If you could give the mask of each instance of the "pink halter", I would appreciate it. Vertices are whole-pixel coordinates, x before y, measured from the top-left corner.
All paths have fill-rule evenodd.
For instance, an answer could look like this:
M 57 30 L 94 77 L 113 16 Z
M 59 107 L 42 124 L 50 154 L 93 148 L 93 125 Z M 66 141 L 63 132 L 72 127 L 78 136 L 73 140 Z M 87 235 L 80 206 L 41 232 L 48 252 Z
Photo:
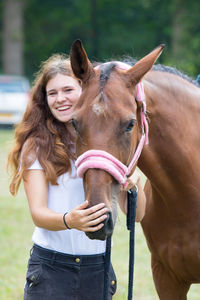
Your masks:
M 99 150 L 89 150 L 85 152 L 79 156 L 75 163 L 77 170 L 77 175 L 82 178 L 84 174 L 88 169 L 94 168 L 98 169 L 102 169 L 111 174 L 118 182 L 124 186 L 126 186 L 127 177 L 138 160 L 142 151 L 144 145 L 148 144 L 148 124 L 146 118 L 146 104 L 145 100 L 144 87 L 142 82 L 139 82 L 136 87 L 137 88 L 136 101 L 142 102 L 141 121 L 142 132 L 142 136 L 132 159 L 128 167 L 121 162 L 115 157 L 109 153 L 105 151 Z

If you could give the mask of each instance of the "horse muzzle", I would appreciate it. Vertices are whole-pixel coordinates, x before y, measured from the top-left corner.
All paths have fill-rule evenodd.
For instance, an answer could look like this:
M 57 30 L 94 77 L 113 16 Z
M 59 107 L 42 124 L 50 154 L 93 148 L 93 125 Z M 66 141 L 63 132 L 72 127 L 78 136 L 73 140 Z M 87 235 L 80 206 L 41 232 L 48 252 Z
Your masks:
M 110 212 L 107 213 L 107 218 L 103 221 L 104 225 L 101 229 L 94 232 L 86 232 L 87 237 L 93 240 L 94 239 L 101 240 L 105 240 L 112 235 L 114 227 L 113 219 L 112 217 L 112 213 Z

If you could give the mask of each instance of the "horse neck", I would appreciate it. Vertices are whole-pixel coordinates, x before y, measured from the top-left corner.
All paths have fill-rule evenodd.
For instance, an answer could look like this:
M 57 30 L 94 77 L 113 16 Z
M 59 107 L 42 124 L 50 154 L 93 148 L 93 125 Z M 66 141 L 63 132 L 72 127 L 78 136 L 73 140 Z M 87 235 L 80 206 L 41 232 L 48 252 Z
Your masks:
M 144 148 L 138 163 L 139 167 L 155 186 L 161 188 L 164 192 L 171 187 L 177 188 L 178 185 L 183 185 L 188 176 L 186 171 L 195 169 L 191 160 L 191 156 L 195 154 L 200 147 L 200 140 L 197 132 L 200 125 L 200 89 L 182 78 L 175 75 L 156 71 L 151 71 L 145 79 L 144 83 L 147 106 L 147 113 L 149 121 L 149 145 Z M 199 159 L 195 162 L 200 164 Z

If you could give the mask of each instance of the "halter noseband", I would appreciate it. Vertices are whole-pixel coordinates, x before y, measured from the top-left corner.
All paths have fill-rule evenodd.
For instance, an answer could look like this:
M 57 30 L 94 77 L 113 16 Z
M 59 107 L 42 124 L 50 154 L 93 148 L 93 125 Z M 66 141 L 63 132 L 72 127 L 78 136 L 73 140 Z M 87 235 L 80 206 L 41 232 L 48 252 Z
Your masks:
M 76 159 L 75 165 L 77 169 L 77 175 L 82 178 L 84 174 L 88 169 L 94 168 L 98 169 L 102 169 L 111 174 L 118 182 L 124 186 L 126 186 L 127 177 L 130 173 L 132 169 L 137 162 L 143 149 L 144 145 L 148 144 L 148 123 L 146 119 L 146 104 L 145 100 L 144 87 L 142 82 L 139 82 L 136 87 L 137 89 L 136 97 L 136 101 L 142 102 L 142 109 L 140 114 L 141 118 L 142 135 L 139 143 L 132 159 L 128 167 L 121 162 L 115 157 L 109 153 L 105 151 L 99 150 L 89 150 L 85 152 Z

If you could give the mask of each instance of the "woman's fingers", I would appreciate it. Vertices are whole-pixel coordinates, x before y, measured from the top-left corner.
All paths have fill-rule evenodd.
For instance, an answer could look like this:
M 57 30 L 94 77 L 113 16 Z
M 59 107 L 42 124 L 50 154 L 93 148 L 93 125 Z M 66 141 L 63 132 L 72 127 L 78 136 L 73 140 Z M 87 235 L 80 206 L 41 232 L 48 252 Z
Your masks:
M 102 223 L 100 224 L 96 225 L 98 226 L 91 227 L 87 227 L 83 230 L 86 232 L 94 232 L 99 230 L 105 225 Z
M 83 231 L 88 231 L 93 232 L 101 229 L 104 225 L 104 223 L 103 223 L 107 217 L 108 208 L 102 208 L 102 209 L 94 213 L 89 215 L 87 219 L 88 219 L 88 222 L 85 223 L 86 229 Z
M 92 229 L 92 231 L 96 231 L 98 229 L 94 228 L 94 226 L 98 225 L 102 222 L 107 218 L 107 212 L 110 210 L 106 207 L 102 207 L 103 206 L 96 205 L 95 209 L 93 206 L 91 209 L 87 209 L 87 213 L 90 213 L 86 218 L 85 221 L 85 225 L 88 229 L 88 227 L 93 227 Z M 96 211 L 96 209 L 100 208 L 101 207 L 103 208 Z M 104 224 L 103 223 L 101 227 L 103 227 Z M 94 213 L 91 213 L 92 211 Z
M 109 209 L 105 207 L 91 214 L 89 214 L 87 220 L 89 221 L 99 218 L 101 216 L 106 214 L 109 210 Z
M 102 222 L 107 218 L 107 214 L 106 216 L 105 214 L 101 216 L 92 220 L 87 223 L 88 226 L 93 226 L 97 225 Z
M 89 231 L 93 232 L 98 230 L 102 228 L 104 226 L 103 222 L 107 217 L 107 212 L 110 210 L 104 206 L 106 205 L 103 203 L 98 204 L 87 209 L 88 205 L 88 201 L 86 200 L 85 202 L 78 206 L 68 214 L 68 219 L 70 216 L 69 224 L 71 224 L 71 227 L 80 230 L 85 231 Z
M 87 208 L 88 204 L 88 203 L 87 199 L 85 202 L 75 208 L 75 210 L 79 210 L 82 211 L 83 215 L 88 215 L 92 214 L 101 209 L 106 206 L 104 205 L 106 204 L 102 203 L 98 204 L 89 208 Z
M 98 204 L 89 208 L 85 210 L 85 214 L 88 215 L 94 214 L 96 212 L 100 210 L 105 207 L 105 203 L 101 203 L 99 204 Z
M 78 210 L 86 209 L 88 205 L 88 201 L 87 200 L 85 201 L 80 205 L 75 208 Z
M 131 188 L 133 188 L 137 183 L 138 185 L 138 183 L 140 179 L 140 174 L 136 169 L 133 174 L 129 177 L 127 179 L 127 184 L 125 188 L 126 192 L 127 191 Z

